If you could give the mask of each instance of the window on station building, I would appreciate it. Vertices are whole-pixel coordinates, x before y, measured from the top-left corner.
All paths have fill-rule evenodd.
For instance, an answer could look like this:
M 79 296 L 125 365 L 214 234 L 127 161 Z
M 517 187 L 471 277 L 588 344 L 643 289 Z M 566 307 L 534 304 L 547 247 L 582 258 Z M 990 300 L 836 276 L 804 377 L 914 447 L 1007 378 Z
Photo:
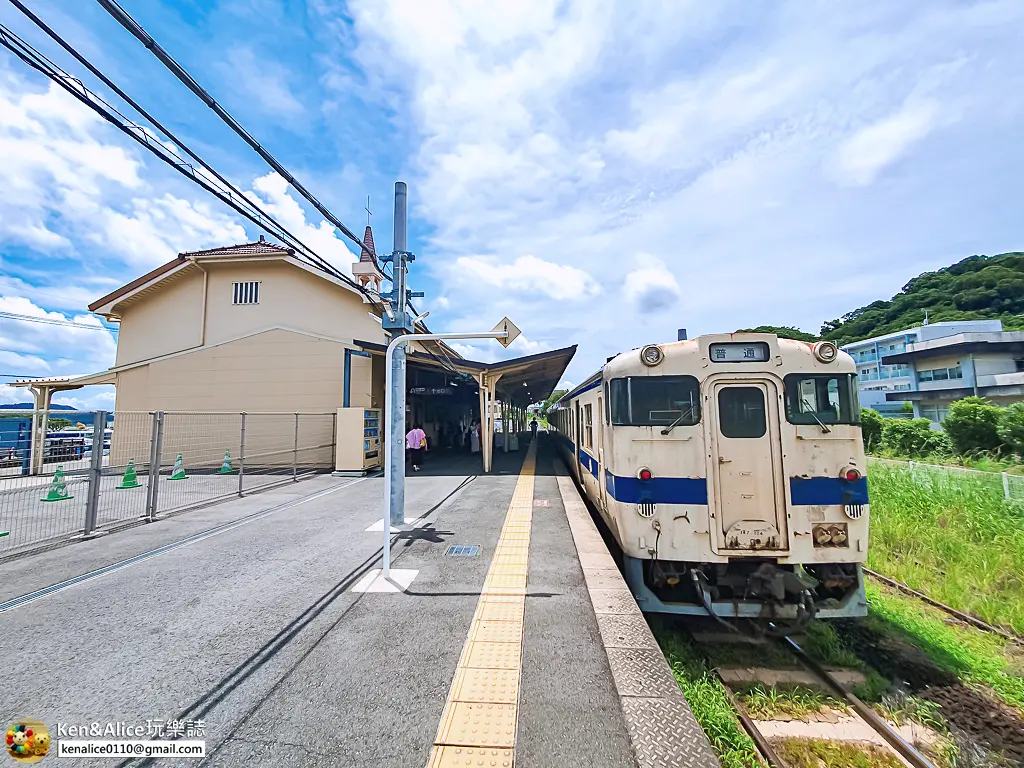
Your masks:
M 644 376 L 613 379 L 610 383 L 610 397 L 611 423 L 615 425 L 640 426 L 693 426 L 700 422 L 700 388 L 698 380 L 692 376 Z
M 918 378 L 920 382 L 942 381 L 960 379 L 964 378 L 960 364 L 953 367 L 923 370 L 918 372 Z
M 933 406 L 921 405 L 920 410 L 921 416 L 935 422 L 941 423 L 945 420 L 948 414 L 948 408 L 943 406 Z
M 584 411 L 583 416 L 585 429 L 584 433 L 586 447 L 592 449 L 593 447 L 593 432 L 592 409 L 592 405 L 587 403 L 584 407 Z
M 233 304 L 240 305 L 259 304 L 260 281 L 248 281 L 246 282 L 233 282 Z

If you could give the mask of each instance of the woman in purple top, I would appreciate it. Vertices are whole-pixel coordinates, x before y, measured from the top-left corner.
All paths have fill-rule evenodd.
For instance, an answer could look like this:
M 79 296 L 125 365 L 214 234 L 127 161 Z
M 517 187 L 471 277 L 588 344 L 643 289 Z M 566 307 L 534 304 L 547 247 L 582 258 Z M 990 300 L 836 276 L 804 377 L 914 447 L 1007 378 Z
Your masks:
M 420 471 L 420 464 L 422 460 L 423 452 L 426 446 L 426 434 L 417 423 L 406 435 L 406 445 L 412 462 L 413 470 Z

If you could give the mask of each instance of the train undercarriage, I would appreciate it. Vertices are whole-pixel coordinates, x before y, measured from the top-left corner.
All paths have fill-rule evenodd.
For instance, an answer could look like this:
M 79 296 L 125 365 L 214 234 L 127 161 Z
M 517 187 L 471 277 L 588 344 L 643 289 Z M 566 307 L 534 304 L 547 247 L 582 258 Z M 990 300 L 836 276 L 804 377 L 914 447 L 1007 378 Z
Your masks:
M 738 559 L 723 563 L 692 563 L 624 557 L 625 577 L 643 611 L 712 617 L 733 631 L 758 635 L 786 635 L 801 631 L 812 619 L 863 616 L 867 612 L 861 565 L 856 563 L 834 563 L 799 565 L 781 565 L 772 560 L 751 558 Z

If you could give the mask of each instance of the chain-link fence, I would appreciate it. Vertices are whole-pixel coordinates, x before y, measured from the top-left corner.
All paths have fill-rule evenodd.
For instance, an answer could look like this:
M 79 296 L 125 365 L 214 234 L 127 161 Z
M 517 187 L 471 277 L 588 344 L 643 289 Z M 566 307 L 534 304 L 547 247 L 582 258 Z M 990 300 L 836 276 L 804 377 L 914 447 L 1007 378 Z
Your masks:
M 43 430 L 44 414 L 11 413 L 0 416 L 0 457 L 8 457 L 0 462 L 0 560 L 5 558 L 188 510 L 206 504 L 330 471 L 334 468 L 335 416 L 331 413 L 76 412 L 58 411 L 64 421 Z M 31 447 L 33 426 L 46 439 L 37 439 L 34 454 Z
M 896 460 L 871 457 L 869 461 L 869 471 L 871 463 L 876 463 L 904 469 L 910 476 L 919 478 L 923 481 L 945 483 L 956 483 L 970 480 L 995 489 L 1000 488 L 1005 499 L 1024 502 L 1024 476 L 1005 472 L 991 472 L 952 466 L 928 464 L 915 461 Z

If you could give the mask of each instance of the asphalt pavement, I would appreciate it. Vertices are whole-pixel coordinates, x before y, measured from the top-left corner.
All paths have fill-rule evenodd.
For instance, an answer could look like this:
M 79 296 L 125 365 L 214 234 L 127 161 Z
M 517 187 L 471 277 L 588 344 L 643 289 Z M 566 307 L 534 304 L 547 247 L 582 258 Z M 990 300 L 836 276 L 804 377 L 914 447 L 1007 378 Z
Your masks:
M 498 455 L 497 474 L 477 478 L 475 460 L 436 461 L 407 482 L 407 517 L 426 517 L 425 527 L 392 537 L 393 567 L 419 571 L 405 594 L 353 593 L 350 588 L 379 563 L 383 533 L 366 531 L 381 515 L 382 480 L 323 477 L 0 565 L 0 602 L 31 594 L 35 598 L 0 612 L 0 648 L 8 673 L 0 703 L 0 720 L 35 717 L 55 729 L 57 724 L 203 720 L 208 755 L 203 765 L 362 766 L 424 768 L 516 480 L 520 455 Z M 542 450 L 534 497 L 551 505 L 536 510 L 529 572 L 517 765 L 527 768 L 560 765 L 626 766 L 634 764 L 615 690 L 552 474 L 559 470 Z M 61 765 L 196 765 L 194 758 L 133 761 L 61 759 Z M 476 557 L 445 556 L 451 544 L 480 545 Z

